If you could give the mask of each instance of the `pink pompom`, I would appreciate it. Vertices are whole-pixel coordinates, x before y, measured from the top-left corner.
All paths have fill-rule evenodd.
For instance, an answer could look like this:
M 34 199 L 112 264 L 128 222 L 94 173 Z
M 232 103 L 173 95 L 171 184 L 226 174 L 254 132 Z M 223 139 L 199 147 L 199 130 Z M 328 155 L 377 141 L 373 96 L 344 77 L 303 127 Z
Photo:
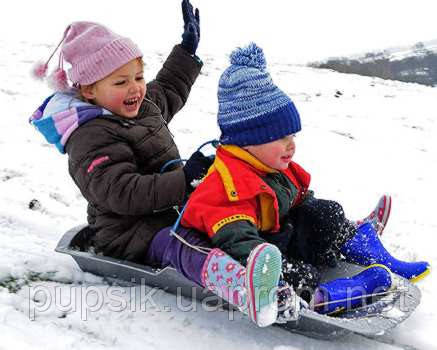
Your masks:
M 62 68 L 58 68 L 52 73 L 50 75 L 47 79 L 49 87 L 56 91 L 61 91 L 61 92 L 65 91 L 69 89 L 69 86 L 67 77 L 66 73 Z
M 42 62 L 37 62 L 32 69 L 32 75 L 35 79 L 42 80 L 45 78 L 48 67 L 48 65 L 47 64 Z

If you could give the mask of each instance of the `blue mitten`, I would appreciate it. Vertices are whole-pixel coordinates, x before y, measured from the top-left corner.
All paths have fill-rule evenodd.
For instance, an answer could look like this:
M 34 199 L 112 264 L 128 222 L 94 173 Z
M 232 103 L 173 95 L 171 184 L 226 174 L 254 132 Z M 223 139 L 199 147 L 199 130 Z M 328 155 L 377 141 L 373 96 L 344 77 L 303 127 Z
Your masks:
M 188 0 L 182 0 L 182 9 L 184 24 L 184 31 L 182 35 L 182 40 L 181 44 L 183 48 L 193 55 L 195 54 L 197 49 L 200 38 L 200 23 L 199 10 L 196 8 L 195 12 L 193 12 L 193 7 Z

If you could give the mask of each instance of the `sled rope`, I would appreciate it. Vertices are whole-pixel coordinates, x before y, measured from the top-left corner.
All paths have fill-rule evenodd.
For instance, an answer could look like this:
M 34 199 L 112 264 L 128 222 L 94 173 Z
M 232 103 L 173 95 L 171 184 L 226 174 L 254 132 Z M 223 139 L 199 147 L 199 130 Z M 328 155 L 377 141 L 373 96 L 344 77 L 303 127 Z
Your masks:
M 193 245 L 188 242 L 182 237 L 176 233 L 176 231 L 178 227 L 183 214 L 186 208 L 187 204 L 186 203 L 180 213 L 177 207 L 175 207 L 175 209 L 179 215 L 178 218 L 173 226 L 170 231 L 170 235 L 175 237 L 176 238 L 184 244 L 193 249 L 201 253 L 208 255 L 212 248 L 209 248 Z
M 161 167 L 160 171 L 161 175 L 167 168 L 169 166 L 176 163 L 183 163 L 187 161 L 189 159 L 174 159 L 167 162 Z M 215 148 L 217 148 L 219 144 L 219 141 L 214 139 L 215 140 L 211 140 L 204 143 L 199 146 L 196 151 L 201 151 L 202 148 L 209 144 L 210 144 Z
M 182 163 L 187 161 L 187 159 L 173 159 L 175 160 L 171 160 L 167 162 L 161 167 L 160 171 L 161 175 L 167 168 L 169 166 L 176 163 Z
M 193 245 L 188 242 L 182 237 L 180 236 L 172 229 L 170 232 L 170 234 L 179 240 L 184 244 L 193 249 L 203 254 L 208 255 L 212 248 L 208 248 L 200 246 Z
M 406 293 L 406 290 L 398 288 L 396 288 L 396 289 L 378 293 L 369 294 L 365 294 L 365 295 L 348 298 L 332 301 L 320 303 L 313 305 L 313 308 L 332 304 L 346 301 L 359 299 L 373 297 L 378 296 L 382 296 L 397 293 Z
M 187 206 L 188 200 L 180 212 L 177 206 L 174 208 L 179 215 L 175 223 L 172 227 L 170 231 L 170 235 L 173 236 L 187 246 L 203 254 L 208 255 L 212 248 L 205 247 L 193 245 L 188 242 L 182 237 L 176 233 L 177 229 L 179 225 L 183 214 Z M 202 148 L 210 143 L 213 147 L 217 148 L 219 144 L 219 141 L 214 139 L 206 142 L 200 145 L 197 149 L 197 151 L 201 151 Z M 164 164 L 159 172 L 163 173 L 168 166 L 175 163 L 187 161 L 184 159 L 174 159 L 176 160 L 171 160 Z

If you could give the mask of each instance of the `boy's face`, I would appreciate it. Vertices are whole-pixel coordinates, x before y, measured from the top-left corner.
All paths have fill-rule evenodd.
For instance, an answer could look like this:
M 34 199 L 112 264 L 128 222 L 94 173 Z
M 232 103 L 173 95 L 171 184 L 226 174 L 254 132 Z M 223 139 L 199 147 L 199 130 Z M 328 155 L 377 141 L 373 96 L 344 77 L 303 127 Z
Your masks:
M 294 142 L 295 135 L 293 134 L 280 139 L 269 143 L 258 145 L 245 146 L 244 149 L 246 150 L 267 166 L 277 170 L 282 170 L 286 169 L 291 161 L 293 156 L 295 152 L 295 140 Z
M 146 91 L 146 86 L 143 75 L 143 64 L 141 59 L 135 59 L 130 61 L 106 77 L 91 85 L 81 87 L 81 92 L 84 97 L 90 100 L 95 104 L 100 106 L 120 116 L 127 118 L 132 118 L 137 116 L 141 104 L 144 98 Z

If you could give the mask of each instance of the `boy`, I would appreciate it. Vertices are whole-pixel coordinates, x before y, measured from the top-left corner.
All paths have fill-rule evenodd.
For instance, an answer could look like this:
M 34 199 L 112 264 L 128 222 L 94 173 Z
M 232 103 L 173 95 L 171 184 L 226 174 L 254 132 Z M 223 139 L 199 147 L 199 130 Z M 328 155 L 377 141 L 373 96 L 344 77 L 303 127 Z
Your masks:
M 207 233 L 213 244 L 243 264 L 252 250 L 257 246 L 266 242 L 275 244 L 283 254 L 282 279 L 288 284 L 303 291 L 300 295 L 309 302 L 312 297 L 315 304 L 327 299 L 331 301 L 345 298 L 346 287 L 362 286 L 365 293 L 373 293 L 369 286 L 390 288 L 391 280 L 390 271 L 409 279 L 416 280 L 424 276 L 430 269 L 426 262 L 407 263 L 394 259 L 383 247 L 374 228 L 368 223 L 359 226 L 346 219 L 341 205 L 333 201 L 316 199 L 309 190 L 310 174 L 292 160 L 295 150 L 294 135 L 301 130 L 300 116 L 292 101 L 275 85 L 266 69 L 266 63 L 262 50 L 253 43 L 246 47 L 235 50 L 231 55 L 231 66 L 227 68 L 220 78 L 218 92 L 219 109 L 218 123 L 222 133 L 214 164 L 203 181 L 190 197 L 181 222 L 183 226 Z M 348 260 L 364 265 L 379 264 L 350 279 L 334 281 L 319 286 L 320 275 L 317 267 L 325 265 L 335 265 L 336 255 L 342 253 Z M 326 311 L 330 312 L 345 305 L 331 304 Z

